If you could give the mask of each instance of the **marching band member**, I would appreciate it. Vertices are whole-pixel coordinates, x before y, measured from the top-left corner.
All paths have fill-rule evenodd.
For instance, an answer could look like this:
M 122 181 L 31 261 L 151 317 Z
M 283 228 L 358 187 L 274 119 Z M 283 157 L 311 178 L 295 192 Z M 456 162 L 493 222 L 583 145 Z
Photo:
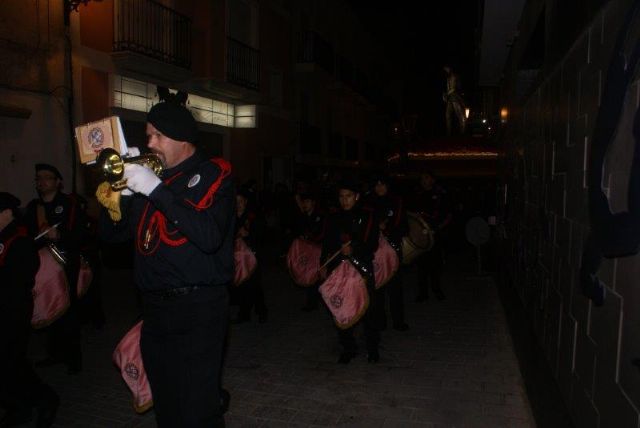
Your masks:
M 133 235 L 135 246 L 135 274 L 137 286 L 141 293 L 144 319 L 140 343 L 143 361 L 152 392 L 156 419 L 159 427 L 224 427 L 220 380 L 221 376 L 223 347 L 228 321 L 228 287 L 234 276 L 234 191 L 229 163 L 221 159 L 208 159 L 196 146 L 198 134 L 196 121 L 186 107 L 173 99 L 153 105 L 147 116 L 146 131 L 149 149 L 161 159 L 164 169 L 160 179 L 147 167 L 133 163 L 126 163 L 124 175 L 128 187 L 120 199 L 121 221 L 115 222 L 102 215 L 100 235 L 109 242 L 123 242 Z M 105 206 L 109 206 L 111 194 L 107 186 L 99 199 Z
M 326 277 L 327 273 L 336 268 L 342 260 L 347 259 L 351 262 L 365 279 L 369 297 L 369 305 L 363 318 L 368 356 L 368 361 L 375 364 L 379 359 L 378 347 L 380 339 L 380 332 L 384 326 L 384 295 L 382 290 L 375 290 L 373 264 L 373 256 L 378 246 L 379 230 L 376 226 L 373 212 L 360 206 L 360 191 L 356 183 L 347 179 L 338 185 L 339 209 L 329 217 L 326 234 L 323 243 L 321 261 L 326 262 L 335 252 L 340 252 L 340 256 L 333 259 L 323 270 L 322 276 Z M 339 340 L 343 348 L 338 363 L 347 364 L 356 356 L 357 347 L 352 327 L 345 329 L 338 329 Z
M 35 164 L 36 190 L 39 196 L 28 204 L 26 215 L 29 232 L 33 238 L 43 231 L 50 229 L 42 239 L 38 240 L 39 248 L 47 245 L 64 258 L 63 262 L 69 288 L 70 306 L 64 315 L 47 327 L 48 341 L 47 347 L 48 357 L 36 363 L 37 366 L 48 366 L 59 363 L 66 364 L 69 374 L 79 373 L 82 368 L 82 360 L 80 334 L 80 323 L 77 296 L 77 281 L 80 268 L 80 250 L 88 236 L 86 215 L 76 196 L 62 192 L 63 178 L 57 168 L 48 164 Z
M 402 239 L 408 232 L 408 224 L 402 198 L 398 195 L 392 194 L 389 190 L 390 183 L 388 177 L 380 175 L 373 178 L 373 191 L 366 203 L 375 211 L 380 231 L 398 255 L 398 257 L 402 262 Z M 394 330 L 405 331 L 410 328 L 405 321 L 403 291 L 403 270 L 402 263 L 393 277 L 384 287 L 388 295 L 389 299 L 391 316 Z
M 432 172 L 424 172 L 420 178 L 420 186 L 415 195 L 414 210 L 421 213 L 424 218 L 434 231 L 434 247 L 421 256 L 417 261 L 419 273 L 418 295 L 416 301 L 421 302 L 428 299 L 428 288 L 430 287 L 438 300 L 443 300 L 445 296 L 441 288 L 441 278 L 444 267 L 445 251 L 444 243 L 452 215 L 449 205 L 448 196 L 443 187 L 436 183 L 436 179 Z
M 0 301 L 0 405 L 6 409 L 5 415 L 0 422 L 0 426 L 14 426 L 28 423 L 32 417 L 32 408 L 36 407 L 38 411 L 37 427 L 48 427 L 53 424 L 59 401 L 57 394 L 37 376 L 27 359 L 27 352 L 33 308 L 32 291 L 40 262 L 38 254 L 32 238 L 28 236 L 26 228 L 19 225 L 17 219 L 17 211 L 20 201 L 14 196 L 5 192 L 0 192 L 0 290 L 2 297 Z
M 260 221 L 251 201 L 251 194 L 248 189 L 243 187 L 238 190 L 236 197 L 236 219 L 235 228 L 236 238 L 242 238 L 249 247 L 254 253 L 258 257 L 261 241 L 262 229 Z M 239 312 L 235 323 L 241 323 L 249 321 L 251 317 L 251 310 L 255 309 L 260 323 L 266 322 L 267 318 L 267 313 L 261 281 L 261 271 L 260 262 L 258 262 L 254 271 L 248 279 L 236 287 L 239 295 Z
M 294 231 L 294 235 L 315 244 L 321 247 L 326 230 L 326 217 L 317 204 L 317 197 L 312 191 L 307 191 L 295 196 L 299 202 L 299 211 L 295 220 Z M 306 301 L 301 310 L 308 312 L 317 309 L 320 296 L 318 290 L 320 283 L 315 284 L 305 288 Z

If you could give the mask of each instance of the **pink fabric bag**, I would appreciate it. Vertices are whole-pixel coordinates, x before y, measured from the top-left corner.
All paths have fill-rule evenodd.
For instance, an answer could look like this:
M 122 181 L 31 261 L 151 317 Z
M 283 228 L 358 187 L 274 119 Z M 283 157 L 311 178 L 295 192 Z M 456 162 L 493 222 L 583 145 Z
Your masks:
M 322 297 L 332 314 L 335 322 L 338 327 L 344 329 L 348 328 L 357 323 L 364 314 L 369 304 L 369 298 L 367 289 L 363 277 L 349 261 L 343 260 L 338 267 L 334 269 L 326 280 L 319 288 Z
M 311 242 L 301 238 L 297 238 L 292 243 L 287 255 L 287 264 L 291 275 L 295 283 L 301 286 L 310 286 L 318 282 L 320 265 L 321 249 L 320 245 Z
M 78 276 L 77 289 L 77 297 L 82 298 L 86 293 L 92 281 L 93 277 L 92 269 L 87 261 L 81 260 L 80 268 Z
M 253 273 L 257 265 L 257 260 L 253 252 L 242 238 L 236 238 L 234 246 L 234 254 L 235 268 L 234 285 L 237 286 L 248 280 Z
M 122 377 L 133 395 L 133 404 L 134 408 L 137 413 L 144 413 L 153 406 L 153 402 L 151 390 L 143 364 L 140 345 L 141 329 L 144 321 L 140 321 L 131 329 L 127 333 L 118 344 L 112 356 L 114 362 L 119 369 Z
M 37 328 L 42 328 L 52 323 L 65 313 L 70 304 L 69 289 L 65 272 L 62 266 L 54 259 L 49 250 L 45 248 L 39 249 L 40 267 L 36 275 L 34 287 L 32 291 L 34 302 L 33 314 L 31 321 L 32 327 Z
M 397 271 L 400 263 L 399 258 L 395 250 L 390 245 L 385 237 L 381 236 L 380 235 L 378 248 L 375 253 L 373 263 L 375 282 L 375 288 L 378 289 L 387 283 Z

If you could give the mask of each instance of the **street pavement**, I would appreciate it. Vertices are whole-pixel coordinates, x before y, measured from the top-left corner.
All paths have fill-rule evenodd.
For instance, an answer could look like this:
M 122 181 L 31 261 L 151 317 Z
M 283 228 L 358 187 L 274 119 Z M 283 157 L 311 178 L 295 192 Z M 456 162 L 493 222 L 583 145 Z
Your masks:
M 309 313 L 301 311 L 305 293 L 291 282 L 283 263 L 275 263 L 264 270 L 264 285 L 269 313 L 268 322 L 260 324 L 257 319 L 231 327 L 223 384 L 231 393 L 230 409 L 226 416 L 227 427 L 281 427 L 326 426 L 361 427 L 535 427 L 495 284 L 489 277 L 474 275 L 475 265 L 462 255 L 449 260 L 443 282 L 446 299 L 416 303 L 416 272 L 410 269 L 405 276 L 405 298 L 409 331 L 399 332 L 389 328 L 382 333 L 379 364 L 367 364 L 362 329 L 356 330 L 361 353 L 348 365 L 336 364 L 340 351 L 330 314 L 323 308 Z M 120 339 L 139 317 L 138 304 L 130 270 L 106 270 L 103 294 L 107 323 L 100 331 L 87 324 L 83 329 L 84 370 L 79 375 L 68 375 L 61 365 L 37 371 L 59 394 L 62 402 L 55 427 L 156 427 L 153 411 L 138 416 L 133 409 L 131 396 L 110 357 Z M 44 357 L 43 334 L 35 333 L 30 352 L 33 361 Z

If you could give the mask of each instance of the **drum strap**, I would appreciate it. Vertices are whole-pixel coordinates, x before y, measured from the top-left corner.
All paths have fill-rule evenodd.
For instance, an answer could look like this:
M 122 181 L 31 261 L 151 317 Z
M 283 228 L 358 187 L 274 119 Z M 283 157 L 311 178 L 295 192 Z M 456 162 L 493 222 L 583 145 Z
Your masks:
M 12 244 L 15 240 L 21 237 L 27 237 L 27 232 L 26 228 L 22 227 L 18 227 L 15 233 L 7 239 L 4 243 L 4 247 L 0 255 L 0 266 L 4 266 L 6 255 L 7 255 Z

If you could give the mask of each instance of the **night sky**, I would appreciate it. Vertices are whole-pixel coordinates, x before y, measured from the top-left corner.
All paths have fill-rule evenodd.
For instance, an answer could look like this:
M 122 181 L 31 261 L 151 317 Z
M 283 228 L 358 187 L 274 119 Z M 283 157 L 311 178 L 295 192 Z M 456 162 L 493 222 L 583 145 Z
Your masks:
M 479 12 L 479 0 L 422 1 L 401 1 L 380 3 L 364 0 L 348 0 L 351 5 L 364 24 L 377 39 L 383 49 L 391 53 L 389 57 L 395 65 L 391 67 L 392 78 L 401 80 L 404 84 L 405 113 L 419 113 L 421 133 L 430 135 L 442 133 L 444 129 L 442 94 L 444 83 L 443 65 L 449 64 L 459 73 L 464 91 L 470 96 L 477 83 L 476 34 L 480 25 Z

